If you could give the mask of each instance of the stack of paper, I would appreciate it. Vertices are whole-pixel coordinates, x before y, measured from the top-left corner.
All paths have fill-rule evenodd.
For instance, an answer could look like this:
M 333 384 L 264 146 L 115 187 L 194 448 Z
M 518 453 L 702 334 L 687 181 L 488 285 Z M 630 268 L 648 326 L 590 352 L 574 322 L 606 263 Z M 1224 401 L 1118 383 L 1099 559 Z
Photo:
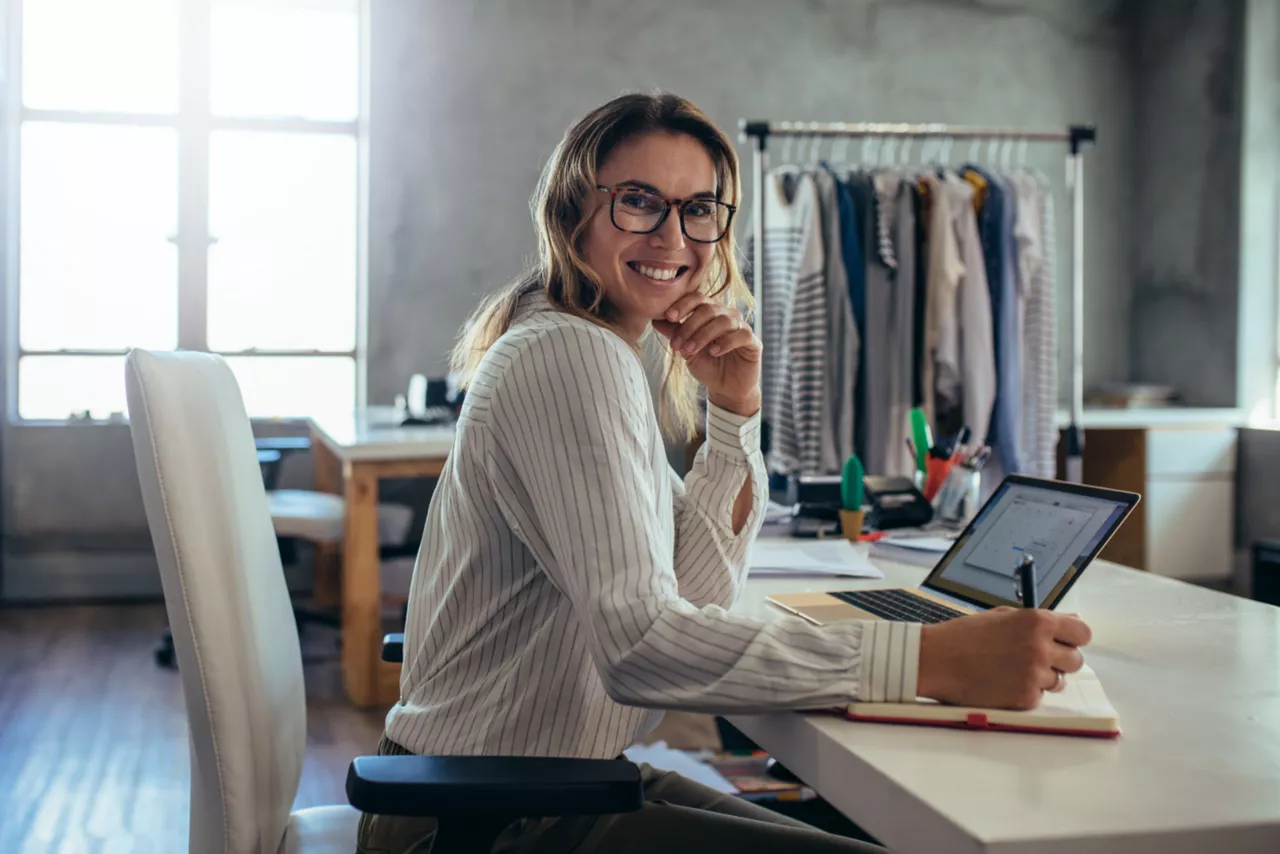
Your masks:
M 874 557 L 878 557 L 887 560 L 932 568 L 954 544 L 954 538 L 943 535 L 932 536 L 910 535 L 894 536 L 890 535 L 873 544 L 870 554 Z
M 884 574 L 868 560 L 866 548 L 857 546 L 843 539 L 810 540 L 761 538 L 754 543 L 749 559 L 749 574 L 753 577 L 852 577 L 881 579 Z

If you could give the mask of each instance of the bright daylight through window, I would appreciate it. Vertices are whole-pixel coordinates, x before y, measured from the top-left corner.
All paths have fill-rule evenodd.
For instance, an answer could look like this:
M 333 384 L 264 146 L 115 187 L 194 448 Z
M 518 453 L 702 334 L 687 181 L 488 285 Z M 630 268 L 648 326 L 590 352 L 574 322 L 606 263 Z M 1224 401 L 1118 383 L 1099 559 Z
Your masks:
M 125 410 L 123 360 L 129 347 L 202 349 L 227 355 L 253 416 L 299 416 L 349 412 L 357 398 L 360 187 L 359 171 L 361 1 L 355 0 L 27 0 L 20 5 L 20 51 L 12 65 L 21 96 L 18 142 L 18 417 L 61 420 L 86 411 L 97 420 Z

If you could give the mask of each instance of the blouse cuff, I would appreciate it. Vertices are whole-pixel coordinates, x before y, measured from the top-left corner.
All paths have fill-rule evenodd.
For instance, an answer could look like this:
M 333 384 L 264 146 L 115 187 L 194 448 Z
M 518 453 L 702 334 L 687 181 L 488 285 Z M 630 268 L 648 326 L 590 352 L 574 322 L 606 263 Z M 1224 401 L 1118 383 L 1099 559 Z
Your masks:
M 710 449 L 732 458 L 742 459 L 760 451 L 761 415 L 759 411 L 749 417 L 730 412 L 708 402 L 707 407 L 707 443 Z
M 861 647 L 861 668 L 859 682 L 859 699 L 865 702 L 915 702 L 917 694 L 921 624 L 913 623 L 874 620 L 866 622 Z

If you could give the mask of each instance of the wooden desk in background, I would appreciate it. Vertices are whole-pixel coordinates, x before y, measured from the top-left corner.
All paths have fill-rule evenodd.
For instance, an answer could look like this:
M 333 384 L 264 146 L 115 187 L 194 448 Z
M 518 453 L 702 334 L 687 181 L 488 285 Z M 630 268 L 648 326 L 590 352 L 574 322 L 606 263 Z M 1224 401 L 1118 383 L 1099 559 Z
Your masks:
M 399 666 L 383 663 L 380 658 L 382 632 L 382 604 L 377 516 L 378 484 L 382 478 L 439 477 L 454 441 L 454 427 L 395 427 L 391 408 L 372 407 L 342 419 L 322 418 L 310 420 L 316 489 L 344 496 L 346 507 L 345 532 L 340 551 L 323 548 L 317 558 L 315 596 L 321 606 L 341 605 L 342 659 L 343 683 L 347 697 L 357 706 L 370 707 L 395 703 L 399 692 Z

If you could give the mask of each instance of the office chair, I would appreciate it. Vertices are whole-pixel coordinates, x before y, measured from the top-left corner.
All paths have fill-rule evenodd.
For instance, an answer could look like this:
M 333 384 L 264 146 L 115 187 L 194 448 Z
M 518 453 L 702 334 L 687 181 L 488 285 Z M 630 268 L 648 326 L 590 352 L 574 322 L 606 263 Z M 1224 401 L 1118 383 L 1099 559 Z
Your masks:
M 172 627 L 189 724 L 191 751 L 190 853 L 195 854 L 346 854 L 354 849 L 359 812 L 437 817 L 440 825 L 433 853 L 489 851 L 505 823 L 524 817 L 615 813 L 639 809 L 643 802 L 638 768 L 626 761 L 533 757 L 371 756 L 354 759 L 348 777 L 348 804 L 292 811 L 306 748 L 306 706 L 300 649 L 248 418 L 232 372 L 221 357 L 201 353 L 132 351 L 125 362 L 132 438 L 148 521 L 160 568 L 166 608 Z
M 256 456 L 267 493 L 269 511 L 283 560 L 293 561 L 296 551 L 293 544 L 300 539 L 318 545 L 338 545 L 344 535 L 345 503 L 339 496 L 312 490 L 280 489 L 279 483 L 284 460 L 289 454 L 309 450 L 311 443 L 307 437 L 260 437 L 255 439 Z M 414 520 L 413 508 L 400 504 L 379 502 L 377 519 L 380 556 L 394 558 L 416 553 L 416 545 L 406 542 Z M 339 614 L 294 603 L 293 608 L 294 620 L 300 631 L 307 622 L 340 629 L 341 621 Z M 164 668 L 173 667 L 175 660 L 172 632 L 166 628 L 154 652 L 156 664 Z

